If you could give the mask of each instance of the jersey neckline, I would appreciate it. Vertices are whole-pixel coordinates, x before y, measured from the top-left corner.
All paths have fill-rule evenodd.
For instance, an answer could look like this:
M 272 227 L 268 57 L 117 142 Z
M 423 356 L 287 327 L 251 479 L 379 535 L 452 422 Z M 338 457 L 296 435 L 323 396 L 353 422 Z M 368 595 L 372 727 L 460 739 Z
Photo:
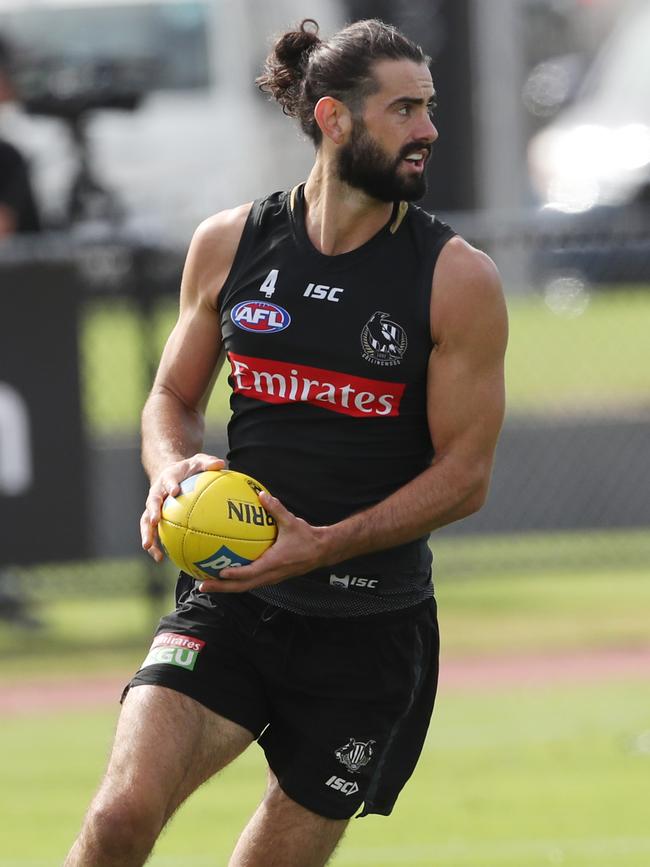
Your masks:
M 406 212 L 402 203 L 394 203 L 393 210 L 389 219 L 371 238 L 359 247 L 344 253 L 329 255 L 323 253 L 314 246 L 307 233 L 305 222 L 305 205 L 304 192 L 305 184 L 302 183 L 287 193 L 287 205 L 296 243 L 308 254 L 320 262 L 335 266 L 344 265 L 365 257 L 384 241 L 394 236 L 396 230 L 402 222 Z

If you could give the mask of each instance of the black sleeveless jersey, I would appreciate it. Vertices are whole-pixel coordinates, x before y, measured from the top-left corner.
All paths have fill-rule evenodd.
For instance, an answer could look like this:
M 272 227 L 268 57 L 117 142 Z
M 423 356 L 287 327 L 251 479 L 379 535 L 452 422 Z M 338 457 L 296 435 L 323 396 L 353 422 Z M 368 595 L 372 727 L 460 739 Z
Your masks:
M 376 504 L 424 470 L 434 457 L 426 412 L 426 375 L 432 346 L 429 310 L 433 270 L 441 248 L 454 233 L 450 228 L 414 205 L 397 204 L 390 222 L 359 249 L 333 257 L 322 254 L 309 241 L 304 222 L 304 187 L 254 201 L 229 275 L 219 295 L 218 309 L 230 375 L 232 417 L 228 426 L 230 467 L 259 479 L 290 511 L 314 525 L 329 525 Z M 297 612 L 337 616 L 371 613 L 407 607 L 431 596 L 431 557 L 426 538 L 359 557 L 253 592 L 266 601 Z

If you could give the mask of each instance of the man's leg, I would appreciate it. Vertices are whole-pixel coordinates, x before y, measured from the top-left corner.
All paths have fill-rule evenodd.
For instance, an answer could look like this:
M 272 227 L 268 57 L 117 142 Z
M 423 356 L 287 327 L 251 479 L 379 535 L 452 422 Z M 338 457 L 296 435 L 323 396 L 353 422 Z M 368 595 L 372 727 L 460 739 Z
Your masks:
M 253 741 L 253 735 L 246 729 L 210 711 L 189 697 L 164 687 L 143 685 L 132 688 L 125 699 L 107 772 L 85 818 L 82 830 L 65 863 L 67 867 L 140 867 L 146 860 L 163 826 L 175 810 L 196 788 L 239 755 Z
M 328 861 L 345 830 L 349 820 L 336 820 L 322 817 L 297 804 L 282 791 L 273 773 L 269 771 L 269 784 L 264 799 L 242 833 L 227 867 L 323 867 Z

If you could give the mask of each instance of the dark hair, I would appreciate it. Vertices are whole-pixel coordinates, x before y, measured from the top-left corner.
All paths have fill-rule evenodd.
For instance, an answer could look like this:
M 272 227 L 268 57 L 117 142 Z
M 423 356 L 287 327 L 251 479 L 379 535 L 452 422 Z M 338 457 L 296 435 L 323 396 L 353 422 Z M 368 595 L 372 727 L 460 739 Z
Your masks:
M 319 27 L 314 19 L 304 19 L 298 28 L 284 33 L 276 42 L 266 61 L 263 74 L 255 80 L 261 90 L 269 93 L 282 107 L 284 113 L 298 119 L 303 130 L 318 146 L 323 136 L 314 118 L 314 107 L 323 96 L 331 96 L 341 100 L 355 113 L 360 109 L 366 97 L 377 90 L 378 86 L 371 67 L 375 62 L 386 59 L 397 60 L 407 59 L 419 64 L 431 62 L 420 48 L 394 27 L 376 19 L 362 20 L 349 25 L 327 40 L 321 40 L 318 35 Z

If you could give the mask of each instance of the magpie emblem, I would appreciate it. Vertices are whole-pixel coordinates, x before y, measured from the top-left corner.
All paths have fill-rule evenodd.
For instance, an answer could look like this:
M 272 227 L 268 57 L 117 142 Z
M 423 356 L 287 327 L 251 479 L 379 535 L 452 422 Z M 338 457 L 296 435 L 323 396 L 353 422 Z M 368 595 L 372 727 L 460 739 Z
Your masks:
M 390 314 L 382 311 L 376 311 L 365 324 L 361 332 L 361 342 L 363 353 L 363 357 L 366 361 L 383 366 L 394 366 L 400 364 L 407 348 L 408 342 L 405 330 L 398 324 L 389 318 Z
M 376 741 L 372 740 L 365 742 L 357 741 L 351 737 L 346 744 L 335 750 L 335 756 L 350 772 L 355 773 L 370 762 L 373 754 L 373 747 Z

